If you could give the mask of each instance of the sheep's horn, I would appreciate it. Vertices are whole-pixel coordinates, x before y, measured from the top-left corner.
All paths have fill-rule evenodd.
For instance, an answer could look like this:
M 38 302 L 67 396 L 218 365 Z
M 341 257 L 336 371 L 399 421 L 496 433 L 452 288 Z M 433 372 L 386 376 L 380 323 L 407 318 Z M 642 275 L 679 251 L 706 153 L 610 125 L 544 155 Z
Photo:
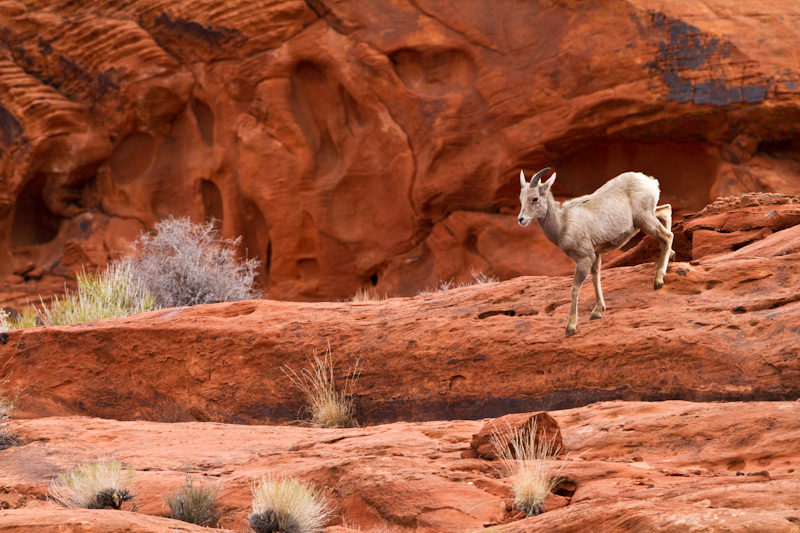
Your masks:
M 541 177 L 551 169 L 550 167 L 547 167 L 539 171 L 531 178 L 530 183 L 531 185 L 538 184 L 540 180 Z
M 525 188 L 527 185 L 526 179 L 524 175 L 524 171 L 522 169 L 520 172 L 520 184 L 522 188 Z

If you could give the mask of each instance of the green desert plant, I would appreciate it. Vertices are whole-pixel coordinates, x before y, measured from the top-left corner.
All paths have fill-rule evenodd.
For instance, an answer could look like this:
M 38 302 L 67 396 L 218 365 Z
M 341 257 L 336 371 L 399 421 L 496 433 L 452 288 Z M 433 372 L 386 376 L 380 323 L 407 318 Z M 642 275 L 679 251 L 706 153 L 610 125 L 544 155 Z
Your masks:
M 123 317 L 152 310 L 153 300 L 143 286 L 132 278 L 129 266 L 123 263 L 112 263 L 106 270 L 98 273 L 89 273 L 83 272 L 77 276 L 77 292 L 72 293 L 68 291 L 63 298 L 54 297 L 49 306 L 42 304 L 40 315 L 41 322 L 48 326 L 69 324 L 116 317 Z
M 200 525 L 205 525 L 217 519 L 219 514 L 213 512 L 213 508 L 217 500 L 219 492 L 219 485 L 200 484 L 194 481 L 191 476 L 187 474 L 183 485 L 179 490 L 164 497 L 164 501 L 170 509 L 170 518 Z
M 91 462 L 59 475 L 54 479 L 49 490 L 49 498 L 68 508 L 77 508 L 100 509 L 107 508 L 120 509 L 122 504 L 136 496 L 130 492 L 134 478 L 134 471 L 126 469 L 118 459 Z
M 330 508 L 321 493 L 305 483 L 292 478 L 278 478 L 270 476 L 264 476 L 252 485 L 253 500 L 249 523 L 251 529 L 257 533 L 321 533 L 331 513 Z
M 569 453 L 562 460 L 552 459 L 562 451 L 555 443 L 555 435 L 548 438 L 544 432 L 538 430 L 535 419 L 529 429 L 520 430 L 508 428 L 499 432 L 495 431 L 491 436 L 491 440 L 508 475 L 512 476 L 512 491 L 517 508 L 530 516 L 537 515 L 541 512 L 545 499 L 563 480 L 561 473 L 568 459 Z
M 357 425 L 355 414 L 355 406 L 353 398 L 355 382 L 361 374 L 361 360 L 357 359 L 344 381 L 343 390 L 338 390 L 336 385 L 330 345 L 320 357 L 315 350 L 311 364 L 311 369 L 305 368 L 298 372 L 287 366 L 282 369 L 294 386 L 302 392 L 306 399 L 307 404 L 306 408 L 309 412 L 312 422 L 327 427 L 353 427 Z
M 205 224 L 195 224 L 188 218 L 170 218 L 155 223 L 155 234 L 142 234 L 133 245 L 137 255 L 122 259 L 121 263 L 129 265 L 133 279 L 139 283 L 153 296 L 156 306 L 160 308 L 184 306 L 258 298 L 263 295 L 255 286 L 255 279 L 260 262 L 254 259 L 241 260 L 236 253 L 243 239 L 220 239 L 213 220 Z

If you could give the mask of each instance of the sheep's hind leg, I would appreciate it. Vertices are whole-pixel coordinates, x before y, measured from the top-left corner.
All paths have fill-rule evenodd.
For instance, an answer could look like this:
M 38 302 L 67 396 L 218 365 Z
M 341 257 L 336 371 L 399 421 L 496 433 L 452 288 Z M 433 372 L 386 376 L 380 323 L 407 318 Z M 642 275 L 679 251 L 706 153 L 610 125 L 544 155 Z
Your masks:
M 659 220 L 666 229 L 666 230 L 671 232 L 672 218 L 672 209 L 670 204 L 665 204 L 660 206 L 656 206 L 655 213 L 656 218 Z M 670 248 L 669 261 L 673 261 L 676 254 L 674 250 Z
M 657 218 L 654 213 L 640 221 L 639 228 L 645 233 L 655 238 L 660 242 L 661 252 L 656 271 L 654 282 L 654 289 L 659 290 L 664 284 L 664 280 L 668 261 L 672 251 L 673 233 L 665 228 L 662 221 Z
M 588 275 L 594 262 L 594 258 L 586 257 L 577 261 L 571 291 L 571 307 L 566 329 L 565 336 L 571 336 L 576 332 L 578 319 L 577 312 L 579 298 L 581 285 Z
M 596 302 L 595 306 L 592 312 L 590 320 L 602 318 L 602 312 L 606 309 L 601 286 L 601 257 L 598 253 L 591 269 L 592 277 L 595 292 Z

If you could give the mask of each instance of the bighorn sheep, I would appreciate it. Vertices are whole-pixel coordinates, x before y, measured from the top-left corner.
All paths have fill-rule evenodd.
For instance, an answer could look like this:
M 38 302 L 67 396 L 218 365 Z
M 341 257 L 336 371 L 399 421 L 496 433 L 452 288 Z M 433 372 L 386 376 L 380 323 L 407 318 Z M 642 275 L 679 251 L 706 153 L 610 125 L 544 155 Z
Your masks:
M 571 292 L 571 307 L 566 329 L 566 337 L 575 334 L 577 324 L 577 309 L 581 285 L 591 271 L 595 290 L 596 302 L 590 319 L 599 319 L 606 308 L 600 282 L 601 254 L 620 248 L 640 230 L 660 241 L 661 252 L 654 280 L 654 288 L 659 290 L 663 285 L 668 261 L 673 259 L 671 223 L 672 212 L 670 204 L 656 206 L 660 193 L 659 184 L 656 179 L 637 172 L 626 172 L 612 179 L 591 194 L 569 200 L 562 205 L 555 201 L 550 190 L 556 178 L 556 173 L 542 184 L 541 177 L 551 169 L 546 168 L 536 173 L 527 184 L 524 172 L 520 172 L 521 195 L 521 209 L 518 219 L 519 225 L 526 226 L 534 219 L 538 221 L 546 237 L 576 262 Z

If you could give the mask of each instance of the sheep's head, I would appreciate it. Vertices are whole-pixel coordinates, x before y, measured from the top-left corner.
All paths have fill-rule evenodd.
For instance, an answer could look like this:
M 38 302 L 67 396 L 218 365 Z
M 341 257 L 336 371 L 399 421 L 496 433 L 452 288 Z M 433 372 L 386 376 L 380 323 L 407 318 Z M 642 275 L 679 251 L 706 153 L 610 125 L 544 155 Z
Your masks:
M 542 183 L 540 178 L 551 169 L 548 167 L 537 172 L 531 179 L 529 183 L 527 182 L 523 171 L 520 171 L 520 177 L 521 191 L 520 195 L 521 209 L 518 219 L 519 224 L 526 227 L 533 219 L 542 219 L 547 215 L 548 203 L 546 199 L 550 194 L 550 189 L 555 180 L 556 174 L 554 173 L 546 182 Z

